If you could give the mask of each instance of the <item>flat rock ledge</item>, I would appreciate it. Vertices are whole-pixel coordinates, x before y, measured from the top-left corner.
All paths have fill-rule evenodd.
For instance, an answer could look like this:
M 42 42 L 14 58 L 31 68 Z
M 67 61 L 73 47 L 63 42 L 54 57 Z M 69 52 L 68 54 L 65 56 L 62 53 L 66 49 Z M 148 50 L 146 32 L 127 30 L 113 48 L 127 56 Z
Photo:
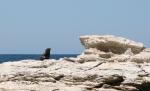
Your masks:
M 142 43 L 135 42 L 125 38 L 117 37 L 110 35 L 93 35 L 89 36 L 81 36 L 80 40 L 83 45 L 86 49 L 79 55 L 75 58 L 62 58 L 58 60 L 53 60 L 55 59 L 41 61 L 39 60 L 24 60 L 16 62 L 7 62 L 0 64 L 0 91 L 150 91 L 150 48 L 145 48 Z

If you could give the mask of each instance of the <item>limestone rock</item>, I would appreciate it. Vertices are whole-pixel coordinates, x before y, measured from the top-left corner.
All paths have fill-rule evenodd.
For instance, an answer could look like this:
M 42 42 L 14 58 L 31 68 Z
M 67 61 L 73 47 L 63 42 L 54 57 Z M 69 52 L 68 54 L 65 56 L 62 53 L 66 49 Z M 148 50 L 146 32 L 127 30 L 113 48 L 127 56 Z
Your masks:
M 119 53 L 117 54 L 124 53 L 128 48 L 132 48 L 131 49 L 133 53 L 137 53 L 141 52 L 144 48 L 144 45 L 141 43 L 132 41 L 132 40 L 127 39 L 120 37 L 116 37 L 112 35 L 101 35 L 103 36 L 95 35 L 92 35 L 88 36 L 81 36 L 80 38 L 81 42 L 86 49 L 92 48 L 96 48 L 103 51 L 108 52 Z
M 108 59 L 108 61 L 113 62 L 125 62 L 129 60 L 130 60 L 131 56 L 129 55 L 121 54 L 123 55 L 117 55 Z
M 49 59 L 41 61 L 39 60 L 24 60 L 16 62 L 7 62 L 0 64 L 0 91 L 150 91 L 150 49 L 148 48 L 144 49 L 143 44 L 132 41 L 124 38 L 112 36 L 85 36 L 81 37 L 81 41 L 83 45 L 87 48 L 81 54 L 74 58 L 73 57 L 67 58 L 67 57 L 59 59 L 60 60 Z
M 150 52 L 150 48 L 146 48 L 142 51 L 145 52 Z
M 138 54 L 133 56 L 131 60 L 131 61 L 141 63 L 146 62 L 150 62 L 150 52 L 145 52 L 147 51 L 143 52 L 142 52 Z
M 127 88 L 129 89 L 133 88 L 140 89 L 137 86 L 142 88 L 144 81 L 150 82 L 150 77 L 149 75 L 150 71 L 149 66 L 150 68 L 150 63 L 143 64 L 139 64 L 132 62 L 111 62 L 107 61 L 103 62 L 99 61 L 93 61 L 85 62 L 81 64 L 79 63 L 62 60 L 62 61 L 58 60 L 58 61 L 51 60 L 39 61 L 29 60 L 27 61 L 13 62 L 9 62 L 1 64 L 0 65 L 0 70 L 1 68 L 0 75 L 0 89 L 5 89 L 5 91 L 27 91 L 31 90 L 42 91 L 51 91 L 55 90 L 62 91 L 71 91 L 69 90 L 77 91 L 75 90 L 82 91 L 101 91 L 105 90 L 104 91 L 109 89 L 113 91 L 119 91 L 118 89 L 122 90 Z M 46 65 L 46 67 L 38 65 Z M 145 88 L 150 89 L 149 87 L 145 87 Z M 134 91 L 132 90 L 127 90 L 130 91 Z M 146 84 L 149 85 L 149 83 Z
M 91 49 L 86 49 L 84 52 L 85 56 L 86 55 L 92 54 L 97 55 L 102 58 L 110 58 L 115 55 L 111 52 L 105 52 L 98 50 L 95 48 L 89 48 Z

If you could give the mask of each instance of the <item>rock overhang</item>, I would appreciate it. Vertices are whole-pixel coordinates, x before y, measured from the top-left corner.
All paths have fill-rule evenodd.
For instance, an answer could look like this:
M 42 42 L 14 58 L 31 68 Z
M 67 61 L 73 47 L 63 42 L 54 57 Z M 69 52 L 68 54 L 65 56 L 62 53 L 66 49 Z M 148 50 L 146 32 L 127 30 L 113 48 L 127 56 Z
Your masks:
M 145 48 L 143 44 L 143 43 L 133 41 L 122 37 L 118 37 L 111 35 L 84 35 L 86 36 L 81 36 L 80 39 L 82 45 L 87 49 L 91 48 L 95 48 L 102 51 L 108 52 L 112 51 L 111 52 L 119 54 L 123 53 L 129 48 L 131 48 L 132 52 L 136 54 L 140 52 Z

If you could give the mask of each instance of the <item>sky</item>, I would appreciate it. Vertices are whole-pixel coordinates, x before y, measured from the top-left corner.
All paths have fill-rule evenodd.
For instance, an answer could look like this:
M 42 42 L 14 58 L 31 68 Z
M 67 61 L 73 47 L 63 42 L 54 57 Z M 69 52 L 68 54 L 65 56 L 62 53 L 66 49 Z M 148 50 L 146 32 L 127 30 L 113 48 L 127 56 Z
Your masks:
M 79 37 L 83 35 L 91 35 L 95 34 L 99 35 L 108 34 L 125 37 L 139 42 L 143 42 L 146 47 L 150 47 L 150 6 L 150 0 L 1 0 L 0 3 L 0 54 L 40 54 L 44 49 L 49 47 L 52 48 L 52 54 L 77 54 L 81 53 L 84 49 L 79 40 Z

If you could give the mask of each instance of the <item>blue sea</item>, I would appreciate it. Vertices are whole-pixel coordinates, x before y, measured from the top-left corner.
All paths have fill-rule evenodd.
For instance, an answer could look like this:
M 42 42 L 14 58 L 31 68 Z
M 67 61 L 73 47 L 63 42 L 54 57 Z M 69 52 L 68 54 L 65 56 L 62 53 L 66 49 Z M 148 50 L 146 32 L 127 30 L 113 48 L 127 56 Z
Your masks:
M 17 61 L 30 59 L 37 60 L 39 59 L 41 55 L 39 54 L 0 54 L 0 63 L 11 61 Z M 51 54 L 51 59 L 57 59 L 65 57 L 75 57 L 79 54 Z

